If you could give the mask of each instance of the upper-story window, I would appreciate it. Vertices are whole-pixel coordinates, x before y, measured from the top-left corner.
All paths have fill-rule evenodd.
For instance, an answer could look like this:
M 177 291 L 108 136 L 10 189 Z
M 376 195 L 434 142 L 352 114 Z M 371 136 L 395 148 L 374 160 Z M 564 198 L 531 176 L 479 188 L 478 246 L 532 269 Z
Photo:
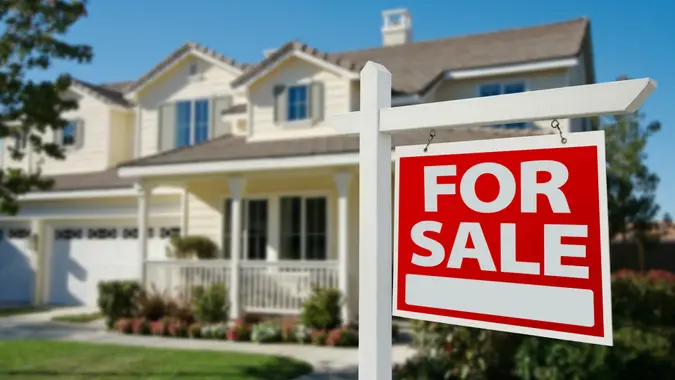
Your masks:
M 311 82 L 313 83 L 294 85 L 290 86 L 280 85 L 275 86 L 273 90 L 274 104 L 274 119 L 277 124 L 288 124 L 293 126 L 304 125 L 309 126 L 323 119 L 324 102 L 323 93 L 323 84 L 320 82 Z
M 64 127 L 61 140 L 61 144 L 64 146 L 71 146 L 75 145 L 76 137 L 76 129 L 77 121 L 71 119 L 65 127 Z
M 176 103 L 176 147 L 178 148 L 206 141 L 209 137 L 209 121 L 210 117 L 209 110 L 209 99 L 199 99 L 192 101 L 180 101 Z
M 521 82 L 510 82 L 506 83 L 491 83 L 480 85 L 478 89 L 478 95 L 481 97 L 526 92 L 526 88 L 525 83 Z M 516 123 L 497 125 L 499 126 L 509 128 L 525 128 L 528 124 L 524 122 L 520 123 Z
M 210 98 L 203 98 L 164 103 L 159 106 L 158 113 L 158 151 L 165 151 L 204 142 L 213 137 L 222 135 L 229 132 L 228 126 L 220 115 L 232 105 L 232 95 L 223 95 Z
M 289 121 L 303 120 L 308 118 L 309 115 L 308 86 L 304 85 L 300 86 L 293 86 L 288 88 L 288 110 L 287 115 Z
M 76 149 L 81 147 L 83 142 L 84 134 L 84 124 L 83 120 L 79 119 L 74 119 L 72 120 L 68 120 L 66 125 L 60 130 L 54 131 L 54 142 L 62 147 L 70 149 Z

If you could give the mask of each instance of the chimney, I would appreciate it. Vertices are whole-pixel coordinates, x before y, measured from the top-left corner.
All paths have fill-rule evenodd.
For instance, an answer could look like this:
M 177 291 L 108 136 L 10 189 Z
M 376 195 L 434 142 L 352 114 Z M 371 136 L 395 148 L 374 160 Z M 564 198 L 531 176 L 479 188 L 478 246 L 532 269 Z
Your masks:
M 412 18 L 406 9 L 395 9 L 393 10 L 386 10 L 382 12 L 383 20 L 382 32 L 383 46 L 393 46 L 408 43 L 412 41 Z

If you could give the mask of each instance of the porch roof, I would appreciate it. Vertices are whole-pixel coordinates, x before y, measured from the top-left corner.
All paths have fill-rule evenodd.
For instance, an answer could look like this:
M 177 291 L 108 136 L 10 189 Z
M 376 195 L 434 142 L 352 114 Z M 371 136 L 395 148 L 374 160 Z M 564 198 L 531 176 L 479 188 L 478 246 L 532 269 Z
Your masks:
M 257 141 L 247 141 L 246 137 L 227 135 L 199 144 L 165 152 L 120 164 L 118 168 L 161 166 L 179 164 L 258 159 L 267 159 L 297 157 L 306 157 L 352 153 L 357 153 L 359 149 L 359 138 L 357 134 L 279 140 Z M 481 127 L 455 128 L 447 130 L 437 130 L 433 142 L 446 142 L 488 139 L 502 137 L 511 137 L 538 134 L 547 132 L 533 129 L 509 129 L 485 126 Z M 395 132 L 392 139 L 393 146 L 413 145 L 427 143 L 429 131 Z

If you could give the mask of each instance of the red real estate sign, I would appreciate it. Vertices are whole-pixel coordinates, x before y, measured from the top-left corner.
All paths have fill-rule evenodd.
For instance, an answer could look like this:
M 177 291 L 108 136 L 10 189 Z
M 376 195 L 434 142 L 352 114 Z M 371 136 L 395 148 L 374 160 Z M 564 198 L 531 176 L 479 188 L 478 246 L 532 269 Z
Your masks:
M 431 144 L 426 153 L 423 146 L 405 146 L 396 148 L 393 315 L 402 317 L 612 346 L 612 331 L 608 228 L 604 140 L 604 132 L 572 133 L 565 144 L 555 135 L 451 143 Z

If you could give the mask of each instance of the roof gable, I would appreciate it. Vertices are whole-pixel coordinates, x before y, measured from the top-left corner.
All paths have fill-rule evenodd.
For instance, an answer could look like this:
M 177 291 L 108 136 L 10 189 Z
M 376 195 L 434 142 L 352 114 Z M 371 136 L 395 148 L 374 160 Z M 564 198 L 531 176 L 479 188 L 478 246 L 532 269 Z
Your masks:
M 252 83 L 269 71 L 276 67 L 289 58 L 295 56 L 312 63 L 324 66 L 328 66 L 338 72 L 357 79 L 361 65 L 355 63 L 345 59 L 334 59 L 327 54 L 299 41 L 292 41 L 285 44 L 280 48 L 258 63 L 253 65 L 231 83 L 232 87 L 241 87 Z
M 189 55 L 192 55 L 197 57 L 217 64 L 234 71 L 239 74 L 249 66 L 225 56 L 213 50 L 195 42 L 190 41 L 186 43 L 172 53 L 156 65 L 146 73 L 128 86 L 125 91 L 129 94 L 133 95 L 176 65 Z

